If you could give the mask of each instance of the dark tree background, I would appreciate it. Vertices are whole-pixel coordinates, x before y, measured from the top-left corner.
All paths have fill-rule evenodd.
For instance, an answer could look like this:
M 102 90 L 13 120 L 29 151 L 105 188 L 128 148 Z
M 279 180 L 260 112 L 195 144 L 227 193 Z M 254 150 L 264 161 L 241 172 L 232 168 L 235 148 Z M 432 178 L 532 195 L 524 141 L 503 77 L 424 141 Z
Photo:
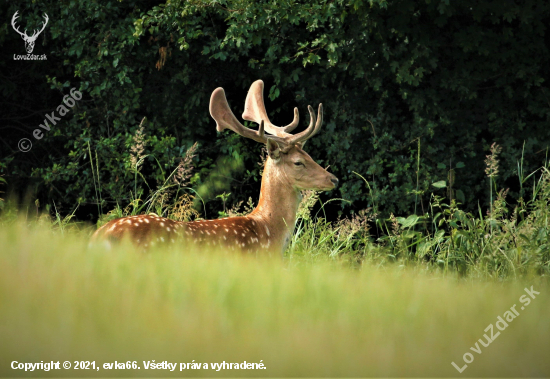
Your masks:
M 456 197 L 468 209 L 487 206 L 489 184 L 483 163 L 493 141 L 503 146 L 497 186 L 510 189 L 513 199 L 524 195 L 531 183 L 520 179 L 545 164 L 550 140 L 550 55 L 550 3 L 546 1 L 421 1 L 407 0 L 385 1 L 259 1 L 253 0 L 203 1 L 51 1 L 0 2 L 0 68 L 0 174 L 7 182 L 7 192 L 24 193 L 28 190 L 44 204 L 54 204 L 64 214 L 80 205 L 78 216 L 86 220 L 97 217 L 99 202 L 90 164 L 98 164 L 102 212 L 129 203 L 135 178 L 130 161 L 132 139 L 143 117 L 147 142 L 145 163 L 138 181 L 144 196 L 158 185 L 194 142 L 200 142 L 191 186 L 201 186 L 224 156 L 242 163 L 244 170 L 233 171 L 225 189 L 232 202 L 258 196 L 260 145 L 228 133 L 217 135 L 208 111 L 209 94 L 218 86 L 224 87 L 235 115 L 241 114 L 248 86 L 259 77 L 266 83 L 266 106 L 275 124 L 287 124 L 292 118 L 292 108 L 298 105 L 305 127 L 307 105 L 325 104 L 325 122 L 322 132 L 308 143 L 307 150 L 322 165 L 328 166 L 341 180 L 341 187 L 327 197 L 341 197 L 353 203 L 337 205 L 345 212 L 371 206 L 383 215 L 422 212 L 432 194 Z M 11 26 L 11 17 L 18 10 L 20 31 L 38 29 L 46 12 L 50 21 L 36 42 L 34 54 L 47 54 L 46 61 L 14 60 L 14 55 L 25 55 L 24 42 Z M 31 134 L 60 104 L 73 87 L 84 95 L 40 141 Z M 17 148 L 20 138 L 30 138 L 34 147 L 24 154 Z M 211 195 L 210 210 L 222 205 Z

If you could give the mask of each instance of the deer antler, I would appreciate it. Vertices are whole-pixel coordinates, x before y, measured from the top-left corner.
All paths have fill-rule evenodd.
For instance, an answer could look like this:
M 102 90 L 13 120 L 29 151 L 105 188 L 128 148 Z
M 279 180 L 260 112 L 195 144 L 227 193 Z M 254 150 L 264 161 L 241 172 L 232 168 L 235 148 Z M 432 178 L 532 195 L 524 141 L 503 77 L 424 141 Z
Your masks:
M 43 25 L 40 31 L 34 31 L 33 35 L 30 38 L 37 36 L 42 33 L 42 32 L 45 28 L 49 20 L 49 16 L 48 18 L 47 14 L 43 14 L 45 15 L 43 16 L 45 20 L 43 23 Z
M 312 106 L 308 106 L 308 110 L 310 115 L 310 123 L 307 129 L 295 135 L 288 133 L 295 129 L 299 121 L 299 113 L 297 108 L 294 109 L 294 119 L 291 124 L 284 127 L 280 127 L 273 125 L 270 121 L 266 111 L 263 96 L 263 91 L 264 85 L 262 80 L 257 80 L 250 87 L 245 103 L 245 110 L 243 114 L 243 119 L 258 123 L 260 126 L 258 132 L 245 127 L 239 122 L 231 111 L 227 102 L 223 88 L 218 88 L 212 93 L 210 104 L 210 112 L 217 124 L 217 130 L 221 131 L 227 128 L 245 137 L 253 139 L 259 142 L 266 143 L 268 139 L 281 143 L 284 150 L 287 150 L 294 145 L 298 143 L 304 144 L 306 140 L 310 138 L 318 132 L 323 122 L 323 109 L 322 104 L 319 105 L 318 116 L 316 119 Z M 264 135 L 264 130 L 270 134 L 269 136 Z
M 18 28 L 15 23 L 17 18 L 18 18 L 18 11 L 16 11 L 12 18 L 11 23 L 12 26 L 15 31 L 22 36 L 28 37 L 26 35 L 26 28 L 24 33 L 20 32 Z
M 314 130 L 313 131 L 306 139 L 301 142 L 303 147 L 307 141 L 309 139 L 318 133 L 323 123 L 323 108 L 322 103 L 320 103 L 318 109 L 318 114 L 317 119 Z
M 226 129 L 230 129 L 236 133 L 244 137 L 249 138 L 261 143 L 267 143 L 267 137 L 264 132 L 264 121 L 262 120 L 258 131 L 253 130 L 246 127 L 239 122 L 234 115 L 228 105 L 223 88 L 219 87 L 212 93 L 209 107 L 211 116 L 216 121 L 217 127 L 217 131 L 220 132 Z M 285 142 L 280 138 L 270 136 L 269 138 L 282 143 Z
M 284 127 L 277 127 L 271 123 L 265 109 L 263 94 L 264 84 L 262 80 L 256 80 L 251 86 L 248 92 L 245 102 L 245 109 L 242 115 L 243 119 L 258 123 L 264 119 L 266 131 L 271 134 L 283 137 L 296 128 L 299 122 L 299 115 L 298 108 L 294 108 L 294 118 L 291 124 Z
M 299 113 L 297 108 L 294 109 L 294 119 L 291 124 L 284 127 L 277 127 L 270 122 L 266 112 L 263 94 L 264 84 L 262 80 L 256 80 L 251 86 L 247 95 L 245 106 L 245 110 L 242 115 L 244 119 L 258 123 L 262 120 L 266 120 L 265 129 L 268 133 L 284 138 L 287 145 L 291 146 L 297 143 L 303 143 L 317 133 L 322 123 L 322 117 L 323 109 L 321 103 L 318 111 L 317 123 L 312 108 L 308 105 L 308 110 L 310 114 L 310 124 L 307 129 L 302 132 L 292 136 L 289 132 L 295 129 L 299 121 Z

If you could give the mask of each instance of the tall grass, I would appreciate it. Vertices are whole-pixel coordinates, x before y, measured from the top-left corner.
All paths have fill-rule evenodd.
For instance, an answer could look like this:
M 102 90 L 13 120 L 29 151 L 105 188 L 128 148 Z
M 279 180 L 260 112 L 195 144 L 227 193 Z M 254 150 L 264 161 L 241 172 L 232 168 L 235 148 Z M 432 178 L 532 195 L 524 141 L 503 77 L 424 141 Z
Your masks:
M 28 205 L 26 211 L 4 203 L 0 223 L 0 375 L 5 376 L 274 376 L 362 377 L 367 376 L 447 376 L 460 375 L 451 362 L 462 368 L 464 353 L 471 353 L 475 359 L 462 375 L 473 376 L 549 376 L 550 323 L 548 317 L 550 294 L 550 244 L 548 231 L 550 188 L 550 171 L 545 167 L 519 180 L 523 185 L 529 177 L 533 182 L 532 193 L 512 208 L 506 202 L 507 191 L 499 191 L 487 214 L 463 212 L 449 183 L 450 200 L 432 195 L 425 214 L 380 218 L 378 204 L 333 223 L 322 217 L 324 208 L 312 215 L 318 194 L 307 191 L 299 210 L 296 231 L 284 259 L 266 259 L 259 256 L 228 255 L 223 251 L 195 250 L 194 246 L 182 245 L 154 249 L 144 254 L 124 244 L 111 251 L 99 246 L 86 246 L 92 229 L 74 221 L 73 215 L 51 217 Z M 143 152 L 135 151 L 133 199 L 126 207 L 118 206 L 99 221 L 151 211 L 180 221 L 201 217 L 193 206 L 195 193 L 187 187 L 195 145 L 149 197 L 142 200 L 137 183 Z M 145 370 L 143 361 L 186 363 L 263 362 L 267 370 L 191 370 L 170 372 Z M 471 349 L 487 333 L 486 328 L 513 306 L 521 307 L 519 299 L 531 285 L 540 293 L 498 337 L 478 354 Z M 29 372 L 11 370 L 11 362 L 95 361 L 100 371 L 64 370 Z M 142 369 L 106 371 L 102 363 L 135 361 Z M 224 210 L 227 215 L 239 215 L 242 202 Z M 491 170 L 490 183 L 492 192 L 497 172 Z M 365 182 L 372 198 L 376 186 Z M 249 200 L 244 211 L 254 206 Z
M 331 258 L 357 265 L 368 264 L 381 265 L 394 264 L 400 267 L 411 266 L 429 271 L 437 271 L 447 274 L 483 278 L 511 279 L 533 275 L 550 276 L 550 170 L 545 166 L 525 177 L 519 163 L 520 183 L 525 183 L 529 178 L 533 183 L 531 193 L 525 193 L 514 206 L 508 204 L 506 200 L 508 189 L 501 189 L 493 202 L 492 193 L 498 171 L 498 161 L 496 157 L 501 148 L 494 144 L 486 161 L 491 193 L 491 203 L 485 215 L 480 205 L 476 214 L 464 211 L 459 203 L 452 196 L 453 191 L 449 184 L 446 188 L 451 195 L 449 200 L 432 194 L 425 214 L 396 217 L 392 213 L 388 219 L 379 218 L 377 204 L 332 224 L 322 218 L 312 217 L 307 213 L 299 215 L 296 231 L 287 254 L 290 260 L 306 257 L 310 260 Z M 356 174 L 363 179 L 372 197 L 372 187 L 364 177 Z M 311 210 L 312 196 L 306 196 L 307 208 Z M 371 228 L 377 227 L 376 234 Z M 442 181 L 443 189 L 447 185 Z
M 485 170 L 489 183 L 490 202 L 486 214 L 480 205 L 476 214 L 464 211 L 458 199 L 464 201 L 464 194 L 455 188 L 455 170 L 449 167 L 448 180 L 432 183 L 437 188 L 446 188 L 448 199 L 432 194 L 426 208 L 422 200 L 425 191 L 420 188 L 421 142 L 417 139 L 416 169 L 417 179 L 414 192 L 415 211 L 412 215 L 380 217 L 380 207 L 375 200 L 376 182 L 371 183 L 360 173 L 354 173 L 363 180 L 368 191 L 371 206 L 337 222 L 329 223 L 322 217 L 324 204 L 315 215 L 309 214 L 319 197 L 312 191 L 306 191 L 298 216 L 296 231 L 286 255 L 291 262 L 334 260 L 357 266 L 366 263 L 378 265 L 395 264 L 402 267 L 412 265 L 430 271 L 436 270 L 447 274 L 485 278 L 507 279 L 537 275 L 550 276 L 550 235 L 549 231 L 550 199 L 550 174 L 548 164 L 527 176 L 523 168 L 523 154 L 518 163 L 518 175 L 520 187 L 520 198 L 516 205 L 510 206 L 506 200 L 508 189 L 498 191 L 499 155 L 503 149 L 494 142 L 485 160 Z M 188 187 L 198 144 L 189 149 L 176 169 L 166 174 L 159 163 L 164 179 L 150 195 L 142 199 L 143 191 L 138 189 L 138 180 L 148 187 L 147 180 L 140 174 L 140 167 L 144 164 L 146 140 L 142 121 L 130 147 L 131 157 L 128 166 L 134 177 L 133 200 L 125 207 L 118 205 L 107 214 L 100 217 L 99 225 L 115 218 L 151 212 L 180 221 L 187 221 L 201 217 L 197 205 L 200 192 Z M 242 201 L 227 207 L 228 194 L 217 195 L 223 201 L 223 211 L 219 212 L 221 217 L 246 214 L 255 206 L 250 198 L 241 213 Z M 534 181 L 531 193 L 524 188 L 528 180 Z M 416 213 L 420 194 L 422 213 Z M 462 162 L 457 162 L 455 168 L 466 167 Z M 94 188 L 102 188 L 98 178 Z M 347 201 L 342 198 L 329 201 Z M 493 200 L 493 192 L 498 193 Z
M 322 376 L 345 377 L 380 376 L 446 376 L 459 375 L 451 362 L 463 365 L 462 357 L 485 334 L 484 329 L 515 304 L 529 286 L 540 292 L 500 336 L 471 363 L 463 376 L 549 376 L 550 366 L 547 356 L 550 345 L 550 325 L 548 318 L 550 287 L 545 279 L 539 276 L 507 282 L 467 280 L 411 267 L 362 265 L 361 271 L 329 259 L 312 261 L 311 257 L 271 260 L 212 251 L 195 251 L 189 246 L 160 249 L 141 255 L 125 244 L 112 252 L 99 247 L 87 248 L 87 229 L 54 230 L 46 223 L 13 222 L 0 228 L 0 375 L 7 376 L 240 376 Z M 137 361 L 141 370 L 82 371 L 67 370 L 33 373 L 11 370 L 10 365 L 13 360 L 24 362 L 89 360 L 97 363 Z M 264 362 L 267 370 L 227 370 L 149 371 L 144 369 L 143 360 L 178 362 Z

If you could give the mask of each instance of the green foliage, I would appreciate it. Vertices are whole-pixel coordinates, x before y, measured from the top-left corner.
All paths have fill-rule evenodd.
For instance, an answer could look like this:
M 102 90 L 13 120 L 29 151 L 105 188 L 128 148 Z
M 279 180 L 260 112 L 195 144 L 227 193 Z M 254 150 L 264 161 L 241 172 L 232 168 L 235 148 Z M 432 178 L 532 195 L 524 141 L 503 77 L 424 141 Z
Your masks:
M 15 75 L 0 84 L 1 96 L 28 109 L 15 108 L 10 115 L 9 149 L 40 124 L 44 113 L 57 107 L 69 89 L 76 86 L 84 96 L 58 126 L 35 143 L 31 153 L 2 152 L 0 169 L 10 184 L 19 188 L 32 184 L 44 202 L 55 201 L 66 214 L 78 204 L 108 209 L 135 198 L 138 186 L 145 192 L 154 191 L 190 145 L 197 141 L 208 149 L 196 157 L 197 173 L 194 182 L 198 187 L 205 183 L 221 154 L 241 159 L 246 170 L 234 176 L 229 188 L 219 188 L 217 192 L 231 191 L 235 203 L 257 195 L 259 146 L 227 134 L 217 138 L 207 108 L 211 91 L 223 85 L 236 115 L 240 113 L 248 86 L 259 77 L 265 81 L 268 112 L 276 124 L 286 124 L 292 117 L 292 107 L 298 106 L 304 119 L 306 105 L 324 103 L 326 121 L 322 132 L 307 144 L 307 150 L 323 165 L 328 165 L 341 180 L 340 197 L 353 201 L 355 209 L 373 207 L 382 215 L 414 213 L 434 195 L 441 195 L 444 186 L 448 197 L 459 199 L 470 213 L 491 203 L 482 171 L 483 159 L 494 140 L 502 147 L 499 186 L 511 187 L 511 198 L 523 196 L 517 182 L 510 179 L 517 174 L 516 157 L 522 155 L 526 173 L 543 165 L 550 138 L 550 90 L 545 79 L 550 76 L 549 31 L 550 3 L 539 0 L 516 3 L 461 1 L 295 1 L 259 2 L 248 0 L 146 2 L 142 1 L 48 2 L 0 5 L 3 14 L 13 14 L 18 8 L 32 24 L 46 11 L 51 20 L 36 48 L 49 54 L 47 64 L 30 73 L 33 86 L 20 87 Z M 143 116 L 149 120 L 144 130 L 147 145 L 139 182 L 129 168 L 131 141 Z M 19 36 L 11 31 L 7 16 L 0 30 L 0 44 L 4 51 L 21 49 Z M 29 132 L 23 136 L 13 121 L 19 113 L 34 114 L 22 124 Z M 101 195 L 99 199 L 91 168 L 97 164 Z M 8 73 L 25 62 L 1 63 Z M 356 172 L 370 181 L 369 192 Z
M 383 230 L 371 230 L 372 222 L 377 216 L 369 209 L 335 223 L 330 223 L 323 219 L 300 218 L 287 258 L 313 260 L 331 258 L 354 264 L 374 264 L 384 266 L 394 263 L 404 266 L 421 267 L 427 270 L 458 274 L 462 276 L 500 279 L 526 277 L 534 274 L 550 277 L 550 235 L 548 226 L 550 222 L 550 170 L 542 167 L 535 183 L 532 200 L 519 202 L 511 211 L 506 201 L 508 190 L 501 190 L 490 210 L 485 216 L 479 208 L 479 214 L 472 214 L 461 209 L 454 200 L 449 201 L 434 194 L 429 204 L 429 212 L 424 216 L 411 215 L 406 218 L 390 215 L 388 220 L 377 219 L 377 226 Z M 373 238 L 376 233 L 381 236 Z

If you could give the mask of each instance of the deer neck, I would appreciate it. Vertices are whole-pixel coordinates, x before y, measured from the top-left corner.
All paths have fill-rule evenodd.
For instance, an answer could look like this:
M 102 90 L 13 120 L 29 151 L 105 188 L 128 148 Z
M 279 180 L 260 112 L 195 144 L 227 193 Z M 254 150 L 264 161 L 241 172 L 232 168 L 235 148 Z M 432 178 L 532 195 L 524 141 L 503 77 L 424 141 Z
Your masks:
M 296 215 L 301 198 L 301 192 L 294 187 L 284 171 L 284 166 L 277 167 L 275 162 L 272 159 L 268 158 L 265 165 L 262 178 L 260 196 L 258 205 L 249 216 L 257 221 L 269 230 L 270 250 L 282 254 L 288 245 L 295 226 Z

